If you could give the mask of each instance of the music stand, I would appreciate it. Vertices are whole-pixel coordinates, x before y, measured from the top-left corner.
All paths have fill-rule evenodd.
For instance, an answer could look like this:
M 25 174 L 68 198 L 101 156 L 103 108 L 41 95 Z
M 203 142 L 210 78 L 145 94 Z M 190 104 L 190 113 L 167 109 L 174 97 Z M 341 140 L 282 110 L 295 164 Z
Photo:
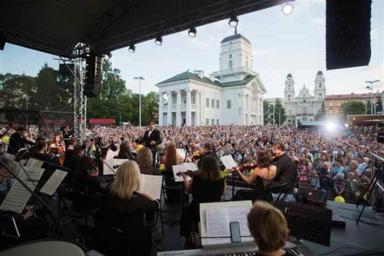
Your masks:
M 367 202 L 370 200 L 373 190 L 377 184 L 378 181 L 381 173 L 384 173 L 384 164 L 382 164 L 377 170 L 374 174 L 373 178 L 372 178 L 365 191 L 366 192 L 361 193 L 356 203 L 356 208 L 358 208 L 360 202 L 363 201 L 363 198 L 366 193 L 367 195 Z M 366 204 L 363 204 L 363 208 L 361 209 L 359 214 L 356 220 L 356 225 L 358 225 L 365 209 L 366 208 Z

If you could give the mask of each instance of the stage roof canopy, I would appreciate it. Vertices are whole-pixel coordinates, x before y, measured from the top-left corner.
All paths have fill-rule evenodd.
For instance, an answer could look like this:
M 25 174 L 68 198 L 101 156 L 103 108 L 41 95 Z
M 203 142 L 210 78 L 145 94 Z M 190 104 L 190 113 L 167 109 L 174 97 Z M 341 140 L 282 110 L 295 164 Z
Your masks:
M 79 42 L 88 43 L 97 54 L 106 54 L 113 50 L 155 38 L 159 35 L 163 36 L 203 25 L 228 18 L 234 15 L 239 15 L 263 9 L 286 2 L 291 0 L 153 0 L 41 0 L 37 1 L 17 0 L 5 0 L 0 2 L 0 38 L 5 36 L 6 42 L 65 57 L 70 57 L 74 46 Z

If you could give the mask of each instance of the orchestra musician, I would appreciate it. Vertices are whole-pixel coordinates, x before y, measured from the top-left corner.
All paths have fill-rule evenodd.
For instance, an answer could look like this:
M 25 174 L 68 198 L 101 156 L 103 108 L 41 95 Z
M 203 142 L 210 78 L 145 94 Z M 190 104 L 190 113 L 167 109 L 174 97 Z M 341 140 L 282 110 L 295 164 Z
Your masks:
M 247 216 L 249 230 L 259 248 L 258 252 L 255 254 L 258 256 L 291 256 L 292 254 L 284 250 L 283 248 L 288 237 L 288 225 L 286 220 L 283 214 L 277 209 L 268 203 L 261 201 L 257 201 L 253 206 Z
M 180 227 L 180 233 L 186 237 L 186 246 L 193 242 L 190 235 L 192 231 L 192 225 L 194 225 L 200 220 L 199 213 L 199 203 L 216 202 L 220 201 L 225 189 L 225 181 L 223 177 L 221 177 L 219 170 L 219 164 L 216 158 L 211 155 L 205 155 L 201 160 L 201 164 L 198 172 L 195 172 L 191 178 L 187 173 L 182 173 L 185 191 L 192 194 L 192 200 L 189 206 L 183 209 Z
M 123 231 L 126 240 L 124 251 L 119 252 L 119 255 L 150 255 L 151 245 L 151 234 L 149 228 L 145 226 L 144 219 L 144 215 L 156 212 L 160 206 L 159 202 L 149 195 L 143 193 L 139 193 L 140 183 L 140 174 L 139 167 L 135 161 L 127 161 L 118 167 L 114 182 L 110 186 L 109 191 L 103 195 L 100 210 L 97 212 L 95 220 L 96 227 L 117 228 Z M 100 238 L 108 239 L 108 237 L 102 237 Z
M 270 183 L 276 175 L 277 169 L 275 165 L 273 165 L 273 159 L 271 150 L 266 149 L 262 149 L 257 151 L 257 163 L 255 168 L 250 172 L 250 177 L 243 174 L 240 168 L 236 168 L 235 170 L 243 181 L 249 184 L 255 183 L 255 188 L 252 190 L 244 190 L 244 189 L 237 191 L 234 197 L 234 200 L 258 200 L 256 199 L 266 200 L 266 194 L 265 189 Z
M 146 147 L 150 148 L 153 154 L 153 165 L 155 165 L 156 161 L 156 147 L 162 143 L 161 135 L 159 130 L 157 128 L 156 130 L 155 124 L 153 121 L 149 121 L 148 124 L 148 130 L 146 130 L 143 137 L 142 142 Z
M 49 147 L 49 149 L 50 153 L 55 154 L 58 159 L 59 164 L 62 165 L 64 164 L 66 147 L 62 137 L 62 134 L 60 133 L 56 133 L 52 141 L 52 143 Z

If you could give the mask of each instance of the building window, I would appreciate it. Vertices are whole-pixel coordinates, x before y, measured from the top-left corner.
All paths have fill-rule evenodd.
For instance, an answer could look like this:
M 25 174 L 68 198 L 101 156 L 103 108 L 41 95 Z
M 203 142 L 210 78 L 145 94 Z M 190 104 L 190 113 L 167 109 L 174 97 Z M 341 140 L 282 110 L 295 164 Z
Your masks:
M 214 108 L 215 106 L 215 100 L 213 99 L 211 99 L 211 107 Z
M 231 60 L 229 60 L 229 69 L 232 69 L 233 67 L 233 61 Z
M 216 106 L 219 110 L 219 100 L 216 100 Z
M 209 125 L 209 119 L 207 117 L 206 121 L 206 125 Z
M 215 125 L 215 120 L 213 119 L 211 119 L 211 125 Z
M 288 95 L 288 101 L 291 101 L 291 95 Z
M 209 107 L 209 98 L 206 98 L 206 107 Z
M 320 89 L 322 85 L 320 81 L 319 86 Z
M 232 54 L 229 54 L 229 59 L 232 59 Z
M 219 125 L 219 119 L 217 119 L 216 122 L 217 125 Z
M 322 94 L 320 92 L 319 94 L 319 98 L 321 99 L 322 98 Z
M 231 100 L 227 100 L 227 109 L 231 109 Z

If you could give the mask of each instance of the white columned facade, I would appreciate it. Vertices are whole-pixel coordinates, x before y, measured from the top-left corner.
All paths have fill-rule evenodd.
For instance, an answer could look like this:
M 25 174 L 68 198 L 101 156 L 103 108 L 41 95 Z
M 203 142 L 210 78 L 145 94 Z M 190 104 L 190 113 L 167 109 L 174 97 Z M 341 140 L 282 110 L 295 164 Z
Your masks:
M 171 109 L 172 101 L 172 94 L 169 90 L 167 93 L 167 100 L 168 98 L 167 107 L 167 121 L 166 125 L 172 124 L 172 113 Z
M 196 126 L 200 126 L 201 124 L 201 120 L 200 116 L 201 110 L 201 92 L 199 91 L 194 92 L 196 93 L 195 100 L 196 105 L 196 109 L 195 116 L 196 120 L 195 124 Z
M 191 91 L 188 87 L 188 89 L 186 89 L 186 124 L 187 126 L 191 126 Z
M 181 126 L 181 113 L 180 109 L 181 101 L 181 92 L 182 91 L 178 90 L 176 92 L 176 126 Z

